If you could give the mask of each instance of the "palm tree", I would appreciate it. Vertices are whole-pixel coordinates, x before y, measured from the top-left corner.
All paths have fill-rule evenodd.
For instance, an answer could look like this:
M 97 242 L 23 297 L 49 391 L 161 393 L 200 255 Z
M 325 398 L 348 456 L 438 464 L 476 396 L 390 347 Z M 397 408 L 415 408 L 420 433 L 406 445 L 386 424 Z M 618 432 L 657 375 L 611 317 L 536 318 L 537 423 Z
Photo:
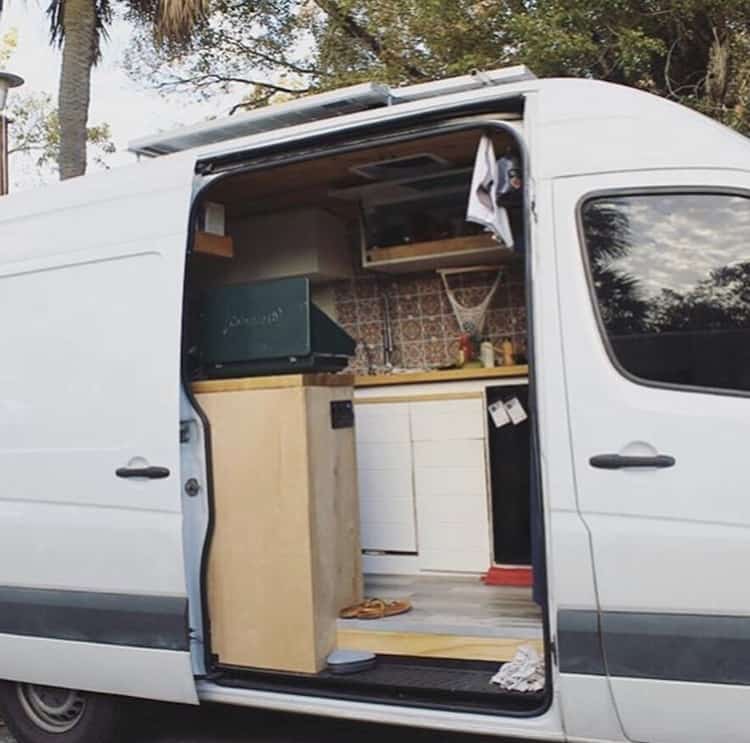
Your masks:
M 111 0 L 51 0 L 48 10 L 52 42 L 62 46 L 62 60 L 59 89 L 60 151 L 59 157 L 60 177 L 64 179 L 81 175 L 86 171 L 86 137 L 90 98 L 90 85 L 92 69 L 100 57 L 101 40 L 106 37 L 108 26 L 112 18 Z M 183 41 L 194 27 L 206 17 L 209 0 L 121 0 L 135 13 L 151 22 L 157 38 L 173 41 Z M 2 12 L 4 0 L 0 0 L 0 12 Z

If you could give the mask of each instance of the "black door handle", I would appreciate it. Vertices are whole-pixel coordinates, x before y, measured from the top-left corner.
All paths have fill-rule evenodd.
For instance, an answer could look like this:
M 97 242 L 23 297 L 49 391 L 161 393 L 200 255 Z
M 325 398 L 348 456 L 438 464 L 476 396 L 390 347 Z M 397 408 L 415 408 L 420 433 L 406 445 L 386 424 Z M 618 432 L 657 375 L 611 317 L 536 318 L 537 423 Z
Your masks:
M 601 454 L 590 457 L 589 463 L 592 467 L 612 470 L 626 468 L 666 468 L 674 466 L 676 462 L 674 457 L 667 455 L 643 456 L 625 456 L 617 454 Z
M 165 467 L 155 466 L 146 466 L 148 467 L 137 468 L 121 467 L 116 470 L 116 476 L 123 478 L 136 478 L 163 479 L 169 477 L 170 473 L 169 469 Z

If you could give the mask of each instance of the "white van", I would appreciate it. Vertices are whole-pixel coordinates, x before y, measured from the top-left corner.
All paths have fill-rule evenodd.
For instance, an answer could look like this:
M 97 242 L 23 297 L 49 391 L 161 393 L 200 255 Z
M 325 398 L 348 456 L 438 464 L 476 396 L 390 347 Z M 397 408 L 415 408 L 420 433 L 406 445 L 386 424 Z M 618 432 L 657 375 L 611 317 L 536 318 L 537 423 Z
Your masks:
M 750 700 L 750 597 L 743 580 L 750 553 L 750 476 L 741 464 L 750 426 L 750 153 L 746 138 L 674 103 L 617 85 L 570 79 L 539 80 L 520 67 L 404 88 L 365 85 L 154 137 L 133 145 L 143 163 L 11 196 L 0 201 L 0 669 L 3 715 L 20 743 L 100 743 L 114 738 L 122 698 L 239 705 L 465 732 L 554 741 L 745 742 Z M 309 278 L 318 304 L 362 345 L 353 390 L 360 497 L 365 591 L 409 595 L 415 607 L 375 638 L 375 664 L 343 676 L 325 668 L 305 673 L 224 663 L 212 644 L 209 560 L 221 510 L 216 507 L 210 417 L 199 402 L 195 360 L 194 299 L 207 288 L 283 275 L 284 270 L 262 268 L 289 247 L 281 239 L 242 257 L 250 219 L 308 210 L 328 215 L 293 240 L 297 258 L 318 245 L 316 260 L 293 273 Z M 500 290 L 516 310 L 497 309 L 495 335 L 515 334 L 516 363 L 478 371 L 437 369 L 454 340 L 420 336 L 419 356 L 367 361 L 368 348 L 390 354 L 394 345 L 373 320 L 392 313 L 398 333 L 428 332 L 422 294 L 399 295 L 397 286 L 433 280 L 435 269 L 469 264 L 516 278 Z M 425 177 L 466 180 L 482 135 L 523 163 L 524 191 L 514 224 L 516 246 L 497 255 L 455 219 L 419 242 L 432 248 L 379 254 L 383 234 L 406 234 L 400 208 L 414 197 Z M 511 383 L 527 394 L 529 457 L 526 532 L 535 530 L 534 587 L 501 586 L 497 595 L 477 580 L 485 568 L 530 563 L 504 555 L 498 528 L 502 488 L 492 477 L 493 420 L 485 413 L 492 391 Z M 546 661 L 542 689 L 506 690 L 490 679 L 521 645 L 532 645 Z M 369 288 L 388 286 L 391 309 L 356 293 L 360 278 Z M 325 252 L 334 242 L 354 251 L 355 271 Z M 369 625 L 362 618 L 338 631 L 338 638 L 366 637 Z M 264 602 L 284 602 L 289 588 L 282 577 Z M 366 202 L 379 178 L 392 197 Z M 261 628 L 283 644 L 293 637 L 281 626 Z M 391 163 L 398 177 L 373 175 L 371 167 Z M 443 324 L 451 311 L 431 287 Z M 425 221 L 399 240 L 413 247 Z M 198 246 L 200 234 L 216 237 L 214 247 Z M 450 598 L 450 630 L 439 623 Z M 258 630 L 246 616 L 236 633 Z M 456 204 L 437 200 L 432 216 Z M 370 231 L 368 209 L 383 218 Z M 436 635 L 451 649 L 434 651 Z M 283 218 L 271 229 L 286 235 Z

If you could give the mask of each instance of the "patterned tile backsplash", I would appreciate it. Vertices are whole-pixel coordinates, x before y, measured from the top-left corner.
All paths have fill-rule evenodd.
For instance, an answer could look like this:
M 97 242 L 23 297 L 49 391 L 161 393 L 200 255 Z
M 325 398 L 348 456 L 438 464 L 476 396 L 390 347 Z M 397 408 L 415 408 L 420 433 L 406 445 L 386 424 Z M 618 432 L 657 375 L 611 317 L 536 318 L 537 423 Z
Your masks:
M 348 333 L 358 341 L 357 356 L 349 370 L 363 375 L 374 366 L 383 365 L 384 294 L 388 295 L 394 350 L 393 365 L 409 368 L 421 368 L 453 364 L 458 356 L 459 328 L 445 292 L 441 279 L 435 272 L 394 275 L 358 274 L 354 279 L 333 283 L 336 318 Z M 506 336 L 511 339 L 517 357 L 526 358 L 526 315 L 522 263 L 503 266 L 503 278 L 490 304 L 485 321 L 484 335 L 498 347 Z M 489 271 L 450 276 L 449 281 L 459 302 L 468 306 L 476 305 L 486 296 L 495 278 L 495 273 Z

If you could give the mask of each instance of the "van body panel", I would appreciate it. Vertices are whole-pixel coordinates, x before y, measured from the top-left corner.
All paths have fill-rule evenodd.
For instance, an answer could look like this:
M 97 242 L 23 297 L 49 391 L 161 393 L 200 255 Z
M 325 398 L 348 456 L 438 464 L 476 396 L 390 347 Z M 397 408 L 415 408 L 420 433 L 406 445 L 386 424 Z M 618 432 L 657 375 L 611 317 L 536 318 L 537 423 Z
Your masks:
M 48 638 L 0 634 L 0 655 L 3 680 L 20 681 L 125 696 L 183 703 L 198 703 L 190 664 L 190 658 L 188 653 L 85 642 L 62 642 Z
M 748 688 L 744 686 L 723 685 L 718 689 L 710 684 L 660 681 L 657 693 L 653 681 L 638 679 L 618 679 L 615 685 L 619 714 L 627 726 L 630 740 L 675 743 L 718 741 L 722 743 L 745 743 L 748 739 L 747 727 L 748 711 Z
M 569 447 L 569 425 L 564 376 L 564 349 L 560 341 L 561 328 L 554 243 L 554 225 L 549 216 L 554 213 L 552 184 L 536 174 L 534 180 L 535 219 L 531 220 L 531 294 L 533 329 L 533 371 L 537 403 L 537 418 L 545 527 L 548 592 L 547 610 L 551 637 L 557 652 L 552 655 L 558 666 L 578 656 L 578 649 L 570 646 L 558 625 L 559 614 L 571 610 L 587 612 L 596 617 L 597 599 L 589 534 L 577 507 L 574 469 Z M 588 676 L 580 667 L 575 674 L 561 673 L 556 666 L 553 674 L 554 704 L 558 705 L 566 733 L 571 739 L 619 741 L 622 737 L 606 675 Z M 532 143 L 540 136 L 532 121 L 529 133 Z M 539 166 L 538 159 L 531 157 L 532 174 Z
M 561 673 L 556 680 L 556 688 L 560 689 L 560 707 L 567 741 L 606 741 L 611 742 L 628 740 L 622 735 L 622 730 L 613 701 L 607 677 L 603 675 L 587 675 L 578 673 L 572 674 Z
M 191 157 L 184 157 L 166 168 L 154 167 L 62 184 L 34 196 L 44 213 L 24 196 L 3 201 L 0 220 L 0 311 L 7 320 L 0 329 L 3 363 L 0 372 L 0 467 L 5 481 L 0 500 L 0 602 L 5 606 L 0 623 L 0 669 L 18 679 L 187 702 L 196 701 L 190 661 L 185 570 L 183 555 L 179 428 L 182 290 L 193 169 Z M 139 471 L 151 466 L 167 469 L 168 477 L 122 476 L 122 468 Z M 34 656 L 34 647 L 44 648 L 44 660 Z
M 750 549 L 750 475 L 744 465 L 745 445 L 750 429 L 750 396 L 746 393 L 639 381 L 619 369 L 599 323 L 580 235 L 580 207 L 583 199 L 592 195 L 649 193 L 750 194 L 750 173 L 734 170 L 695 171 L 686 169 L 622 173 L 558 180 L 555 185 L 556 246 L 566 389 L 578 507 L 591 535 L 599 610 L 598 627 L 592 627 L 589 647 L 600 646 L 626 737 L 660 743 L 713 740 L 739 740 L 746 736 L 746 721 L 740 712 L 750 703 L 750 678 L 742 666 L 750 646 L 750 594 L 739 589 L 745 582 Z M 590 457 L 604 453 L 635 454 L 643 451 L 674 457 L 674 466 L 659 468 L 598 469 L 590 464 Z M 715 231 L 696 245 L 695 263 L 704 249 L 715 256 L 722 243 Z M 682 269 L 660 258 L 649 276 Z M 632 257 L 631 270 L 644 270 Z

